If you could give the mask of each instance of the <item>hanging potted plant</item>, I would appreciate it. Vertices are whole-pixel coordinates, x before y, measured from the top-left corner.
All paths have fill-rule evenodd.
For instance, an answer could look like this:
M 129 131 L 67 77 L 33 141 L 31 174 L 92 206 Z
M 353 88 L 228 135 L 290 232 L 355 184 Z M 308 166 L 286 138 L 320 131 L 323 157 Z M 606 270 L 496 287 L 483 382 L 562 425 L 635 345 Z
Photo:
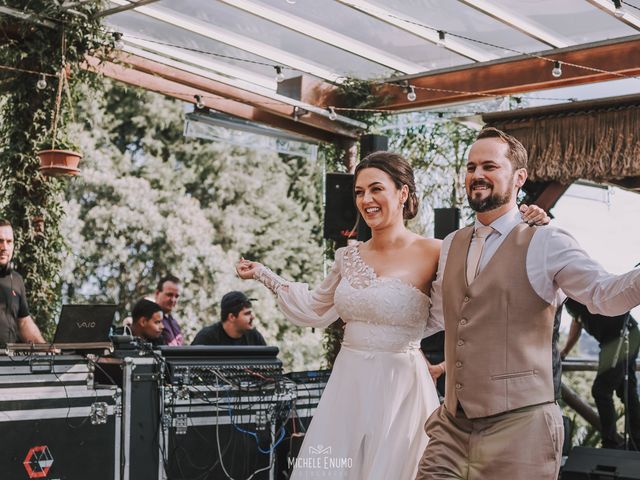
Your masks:
M 41 144 L 37 155 L 40 160 L 40 172 L 44 175 L 52 176 L 63 175 L 77 175 L 79 172 L 78 164 L 82 156 L 77 145 L 69 141 L 65 135 L 61 135 L 57 128 L 60 112 L 63 88 L 66 92 L 70 103 L 71 95 L 68 88 L 67 76 L 69 72 L 64 59 L 65 39 L 63 34 L 62 44 L 63 50 L 62 66 L 58 75 L 58 83 L 52 120 L 51 135 L 50 140 Z
M 78 151 L 78 147 L 67 140 L 60 140 L 60 141 L 42 144 L 37 154 L 40 160 L 40 172 L 44 175 L 77 175 L 80 171 L 78 167 L 82 155 Z

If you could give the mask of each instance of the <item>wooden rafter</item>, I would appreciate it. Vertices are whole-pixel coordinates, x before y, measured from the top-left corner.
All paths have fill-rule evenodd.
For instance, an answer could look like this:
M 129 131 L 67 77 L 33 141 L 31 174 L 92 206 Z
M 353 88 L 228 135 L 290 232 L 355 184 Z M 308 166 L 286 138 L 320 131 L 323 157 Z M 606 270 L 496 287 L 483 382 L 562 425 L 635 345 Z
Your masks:
M 547 211 L 547 212 L 551 210 L 566 191 L 570 185 L 560 183 L 554 181 L 548 183 L 544 189 L 532 203 Z
M 124 53 L 119 56 L 120 61 L 139 71 L 162 77 L 208 93 L 239 101 L 282 117 L 293 119 L 293 107 L 289 104 L 243 89 L 238 88 L 188 72 L 141 57 Z M 337 122 L 331 120 L 327 117 L 310 112 L 299 119 L 300 122 L 338 135 L 356 137 L 353 131 L 343 127 Z
M 406 99 L 406 94 L 398 86 L 383 84 L 376 92 L 380 97 L 389 96 L 390 100 L 383 107 L 393 110 L 404 110 L 422 108 L 483 99 L 488 95 L 502 96 L 552 88 L 571 86 L 621 78 L 617 73 L 631 77 L 640 74 L 640 64 L 637 60 L 640 49 L 640 37 L 636 36 L 624 40 L 610 41 L 588 46 L 581 46 L 547 52 L 541 56 L 565 63 L 562 67 L 562 77 L 554 78 L 551 73 L 553 64 L 542 59 L 528 56 L 461 67 L 419 76 L 403 78 L 416 88 L 417 99 L 412 102 Z M 590 70 L 571 66 L 567 64 L 575 64 L 605 71 Z M 312 98 L 303 99 L 312 103 Z
M 207 107 L 245 120 L 257 122 L 303 135 L 311 139 L 327 142 L 348 142 L 358 138 L 359 132 L 342 127 L 339 123 L 312 112 L 306 113 L 294 121 L 294 109 L 291 105 L 206 78 L 146 59 L 133 55 L 121 53 L 118 58 L 118 63 L 107 61 L 101 62 L 95 58 L 88 58 L 86 67 L 128 84 L 137 86 L 188 102 L 195 103 L 195 95 L 202 95 L 202 101 Z
M 610 183 L 614 184 L 624 189 L 640 193 L 640 176 L 633 177 L 626 177 L 622 179 L 616 180 L 611 180 Z

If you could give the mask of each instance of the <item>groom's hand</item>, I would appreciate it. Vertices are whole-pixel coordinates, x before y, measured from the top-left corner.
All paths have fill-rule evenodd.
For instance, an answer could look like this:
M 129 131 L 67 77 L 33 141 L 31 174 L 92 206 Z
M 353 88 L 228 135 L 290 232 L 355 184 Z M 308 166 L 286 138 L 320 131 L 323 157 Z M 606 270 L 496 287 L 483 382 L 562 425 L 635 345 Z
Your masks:
M 443 363 L 432 365 L 433 364 L 428 364 L 428 369 L 434 383 L 435 383 L 440 376 L 445 373 L 444 361 Z
M 523 204 L 518 208 L 521 213 L 522 220 L 530 225 L 545 225 L 549 223 L 551 219 L 550 218 L 543 209 L 536 205 L 529 205 Z

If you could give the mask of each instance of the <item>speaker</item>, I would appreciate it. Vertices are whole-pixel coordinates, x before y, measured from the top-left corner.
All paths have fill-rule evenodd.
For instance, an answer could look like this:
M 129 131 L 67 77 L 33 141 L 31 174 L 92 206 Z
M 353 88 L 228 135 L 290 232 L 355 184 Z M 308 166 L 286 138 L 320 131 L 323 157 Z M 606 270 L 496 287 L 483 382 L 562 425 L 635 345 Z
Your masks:
M 444 239 L 449 234 L 459 229 L 460 217 L 460 210 L 457 208 L 434 208 L 434 237 L 437 239 Z
M 384 151 L 388 150 L 388 137 L 382 135 L 370 134 L 362 135 L 360 139 L 360 159 L 362 159 L 368 155 L 375 152 L 380 151 Z
M 325 207 L 324 224 L 324 238 L 339 241 L 347 239 L 340 233 L 344 230 L 350 231 L 355 226 L 357 218 L 357 211 L 353 199 L 353 175 L 346 173 L 327 173 L 326 178 Z
M 638 452 L 608 449 L 601 449 L 582 447 L 574 447 L 571 451 L 569 456 L 561 472 L 561 480 L 606 480 L 610 479 L 623 480 L 640 480 L 640 453 Z

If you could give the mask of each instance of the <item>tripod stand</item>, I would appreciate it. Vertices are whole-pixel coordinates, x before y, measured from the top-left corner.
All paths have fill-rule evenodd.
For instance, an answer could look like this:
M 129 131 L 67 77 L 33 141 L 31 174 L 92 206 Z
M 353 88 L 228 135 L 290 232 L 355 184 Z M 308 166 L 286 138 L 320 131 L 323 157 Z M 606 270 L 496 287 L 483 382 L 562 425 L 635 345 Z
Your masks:
M 631 374 L 635 375 L 635 364 L 633 370 L 630 374 L 630 336 L 629 323 L 631 317 L 628 312 L 624 317 L 619 340 L 611 365 L 611 369 L 616 368 L 622 352 L 623 364 L 623 386 L 622 399 L 624 407 L 624 431 L 623 438 L 625 450 L 630 450 L 629 442 L 634 443 L 633 448 L 637 451 L 639 446 L 630 438 L 630 420 L 629 405 L 631 400 L 629 391 L 630 375 Z

